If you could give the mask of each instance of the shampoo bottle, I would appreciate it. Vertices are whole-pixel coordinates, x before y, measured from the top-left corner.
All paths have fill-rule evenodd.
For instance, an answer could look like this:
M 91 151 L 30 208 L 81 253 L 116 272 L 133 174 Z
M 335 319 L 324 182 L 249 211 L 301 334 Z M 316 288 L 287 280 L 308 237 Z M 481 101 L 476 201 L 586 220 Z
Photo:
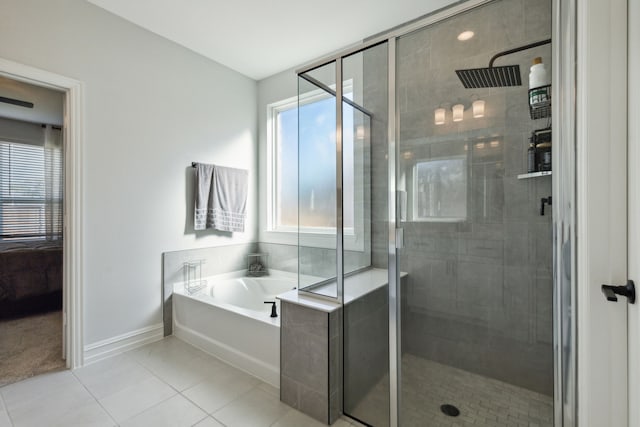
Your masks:
M 530 69 L 529 78 L 529 102 L 532 107 L 545 102 L 548 101 L 546 88 L 541 89 L 549 84 L 545 67 L 541 57 L 537 57 L 533 60 L 533 64 Z

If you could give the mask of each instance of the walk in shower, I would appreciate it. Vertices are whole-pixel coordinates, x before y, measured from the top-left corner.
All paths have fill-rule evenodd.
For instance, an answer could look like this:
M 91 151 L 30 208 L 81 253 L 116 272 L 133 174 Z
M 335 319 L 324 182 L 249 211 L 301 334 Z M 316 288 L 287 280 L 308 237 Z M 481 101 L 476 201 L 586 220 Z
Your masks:
M 342 412 L 371 426 L 517 425 L 560 426 L 568 396 L 569 356 L 559 348 L 569 333 L 558 324 L 567 305 L 561 301 L 557 273 L 563 267 L 554 262 L 554 215 L 565 202 L 554 181 L 562 162 L 551 112 L 553 62 L 552 23 L 556 6 L 551 0 L 497 0 L 463 2 L 448 10 L 299 71 L 298 147 L 299 257 L 300 290 L 343 303 L 342 356 Z M 354 289 L 349 277 L 370 268 L 387 271 L 388 284 L 380 288 Z M 549 77 L 541 99 L 532 100 L 528 73 L 536 58 L 541 58 Z M 500 52 L 494 64 L 512 73 L 501 81 L 468 82 L 499 70 L 484 69 L 492 57 Z

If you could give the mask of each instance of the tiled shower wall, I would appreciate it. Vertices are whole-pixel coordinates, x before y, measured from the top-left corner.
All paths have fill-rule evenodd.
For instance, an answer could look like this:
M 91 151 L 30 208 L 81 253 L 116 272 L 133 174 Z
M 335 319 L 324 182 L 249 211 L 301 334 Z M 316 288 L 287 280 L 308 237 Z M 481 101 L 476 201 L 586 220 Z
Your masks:
M 399 114 L 399 184 L 408 194 L 408 219 L 400 224 L 405 230 L 405 247 L 400 253 L 401 270 L 409 273 L 406 303 L 403 309 L 402 350 L 412 354 L 551 395 L 553 387 L 552 314 L 552 233 L 550 212 L 540 216 L 540 199 L 551 195 L 551 176 L 520 180 L 516 176 L 526 172 L 526 153 L 531 130 L 548 127 L 547 119 L 530 120 L 527 102 L 528 73 L 533 57 L 541 56 L 550 74 L 550 44 L 499 59 L 495 65 L 519 64 L 524 86 L 492 89 L 464 89 L 455 73 L 456 69 L 486 67 L 494 53 L 551 37 L 551 0 L 501 0 L 401 38 L 398 43 L 397 96 Z M 468 171 L 467 219 L 461 222 L 412 221 L 413 168 L 417 161 L 452 156 L 466 154 Z M 387 261 L 387 166 L 385 138 L 386 126 L 382 120 L 374 123 L 372 194 L 373 266 L 385 268 Z M 386 70 L 365 65 L 366 107 L 371 109 L 387 100 L 377 92 L 386 78 Z M 469 110 L 474 99 L 486 100 L 485 118 L 474 119 Z M 456 103 L 465 104 L 464 120 L 455 124 L 451 119 L 451 106 Z M 447 123 L 439 126 L 434 125 L 434 110 L 440 107 L 448 108 Z M 462 43 L 455 37 L 465 29 L 475 30 L 475 39 Z M 377 60 L 375 51 L 369 59 L 373 65 Z

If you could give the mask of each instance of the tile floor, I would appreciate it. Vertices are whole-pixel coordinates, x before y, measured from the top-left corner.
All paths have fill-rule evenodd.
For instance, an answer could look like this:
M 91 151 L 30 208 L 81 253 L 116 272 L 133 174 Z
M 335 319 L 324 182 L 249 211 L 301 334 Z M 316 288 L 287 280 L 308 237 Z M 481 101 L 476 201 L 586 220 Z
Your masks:
M 551 427 L 553 423 L 553 401 L 552 397 L 535 392 L 500 381 L 441 364 L 406 353 L 402 359 L 402 425 L 408 427 L 465 427 L 469 426 L 498 427 Z M 388 406 L 386 402 L 389 388 L 387 376 L 379 382 L 350 413 L 370 423 L 388 418 Z M 440 409 L 441 404 L 454 404 L 461 411 L 458 417 L 450 417 L 443 414 Z M 383 420 L 379 425 L 387 425 Z
M 68 370 L 42 375 L 0 388 L 0 427 L 99 426 L 169 426 L 174 427 L 187 426 L 210 427 L 228 426 L 255 427 L 319 427 L 324 425 L 280 402 L 277 389 L 173 337 L 168 338 L 72 371 Z M 337 427 L 360 425 L 341 418 L 333 425 Z

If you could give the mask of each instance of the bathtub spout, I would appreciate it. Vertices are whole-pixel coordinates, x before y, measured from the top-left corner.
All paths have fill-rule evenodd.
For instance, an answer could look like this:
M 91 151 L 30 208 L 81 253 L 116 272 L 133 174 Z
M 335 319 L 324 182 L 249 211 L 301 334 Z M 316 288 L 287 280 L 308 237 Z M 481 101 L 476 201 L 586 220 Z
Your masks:
M 272 304 L 271 315 L 269 316 L 273 318 L 278 317 L 276 306 L 276 302 L 274 301 L 266 301 L 265 304 Z

